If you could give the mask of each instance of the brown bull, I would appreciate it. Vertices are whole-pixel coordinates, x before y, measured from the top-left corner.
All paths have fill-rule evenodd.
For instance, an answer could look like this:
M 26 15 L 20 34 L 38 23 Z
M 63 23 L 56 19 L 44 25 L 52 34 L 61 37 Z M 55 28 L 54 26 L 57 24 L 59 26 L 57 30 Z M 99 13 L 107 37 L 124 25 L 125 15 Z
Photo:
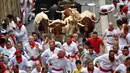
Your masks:
M 41 36 L 45 36 L 43 35 L 49 33 L 49 28 L 48 23 L 49 25 L 49 19 L 47 15 L 43 12 L 42 12 L 38 14 L 37 14 L 34 20 L 35 26 L 36 31 L 37 31 L 42 39 L 43 39 L 45 38 Z
M 57 41 L 61 41 L 60 42 L 63 40 L 62 27 L 65 26 L 64 23 L 60 20 L 55 20 L 50 24 L 49 25 L 51 28 L 52 26 L 52 34 L 53 34 L 52 38 Z
M 100 18 L 97 20 L 96 19 L 95 14 L 92 13 L 87 10 L 83 12 L 80 14 L 80 16 L 82 20 L 81 19 L 80 23 L 86 26 L 82 27 L 79 28 L 81 29 L 79 29 L 81 34 L 82 34 L 87 37 L 89 36 L 89 32 L 90 33 L 94 30 L 95 26 L 95 24 L 99 22 Z

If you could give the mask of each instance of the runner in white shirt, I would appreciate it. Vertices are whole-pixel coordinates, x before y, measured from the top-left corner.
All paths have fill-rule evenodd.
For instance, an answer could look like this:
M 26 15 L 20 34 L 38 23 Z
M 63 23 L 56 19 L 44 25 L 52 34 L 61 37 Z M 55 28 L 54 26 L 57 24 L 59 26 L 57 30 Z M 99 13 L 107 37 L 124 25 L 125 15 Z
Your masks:
M 68 52 L 68 56 L 70 56 L 70 58 L 67 58 L 71 61 L 69 62 L 70 64 L 70 68 L 68 69 L 72 70 L 69 72 L 72 72 L 76 67 L 75 63 L 77 54 L 78 54 L 78 49 L 76 43 L 72 42 L 71 37 L 69 35 L 66 39 L 66 42 L 64 43 L 62 48 L 67 52 Z
M 125 59 L 128 57 L 130 57 L 129 50 L 127 46 L 125 46 L 122 51 L 122 53 L 118 55 L 116 59 L 120 61 L 121 64 L 124 64 Z
M 88 66 L 82 70 L 81 73 L 100 73 L 100 70 L 96 67 L 93 65 L 93 61 L 92 60 L 88 60 L 86 65 Z
M 10 41 L 7 41 L 6 44 L 6 48 L 4 49 L 4 53 L 3 53 L 5 57 L 5 63 L 7 64 L 12 57 L 13 59 L 14 53 L 15 55 L 16 48 L 13 46 L 12 45 Z
M 16 27 L 16 23 L 14 21 L 14 16 L 9 14 L 9 15 L 6 16 L 9 18 L 9 24 L 7 26 L 7 32 L 9 33 L 10 37 L 13 42 L 13 45 L 16 45 L 16 37 L 14 36 Z
M 6 16 L 9 18 L 9 24 L 7 26 L 7 32 L 10 32 L 8 33 L 13 34 L 14 30 L 16 27 L 16 25 L 14 21 L 13 22 L 14 16 L 10 14 Z
M 116 69 L 114 73 L 118 72 L 121 73 L 126 73 L 126 67 L 129 66 L 130 66 L 130 57 L 127 57 L 124 64 L 120 64 Z
M 29 36 L 29 43 L 25 44 L 25 49 L 24 47 L 25 51 L 30 58 L 32 60 L 30 62 L 33 67 L 34 65 L 37 59 L 38 60 L 39 60 L 41 53 L 42 51 L 43 53 L 42 45 L 34 41 L 34 37 L 33 36 Z
M 21 12 L 23 17 L 22 17 L 24 25 L 25 24 L 29 23 L 28 22 L 29 16 L 29 12 L 30 14 L 33 4 L 33 0 L 20 0 L 21 8 Z
M 124 13 L 124 18 L 125 16 L 128 20 L 128 26 L 130 23 L 130 11 L 129 11 L 127 6 L 125 6 L 121 9 Z
M 122 53 L 119 49 L 119 45 L 118 42 L 119 44 L 118 40 L 115 40 L 113 44 L 113 50 L 115 54 L 115 58 L 116 58 Z M 117 66 L 118 65 L 113 65 L 112 69 L 115 70 Z M 120 60 L 117 60 L 118 64 L 120 64 Z
M 130 9 L 130 1 L 128 0 L 127 6 L 128 8 L 129 11 Z
M 119 0 L 119 3 L 122 3 L 127 4 L 128 2 L 128 0 Z
M 114 4 L 109 4 L 111 5 L 104 5 L 100 7 L 100 9 L 99 13 L 102 15 L 106 15 L 111 12 L 115 10 L 115 8 Z
M 13 69 L 9 71 L 9 73 L 28 73 L 26 71 L 22 70 L 20 70 L 18 65 L 13 65 L 12 68 Z M 11 71 L 12 72 L 10 72 L 10 71 Z M 7 73 L 8 73 L 8 72 L 7 72 Z
M 55 46 L 55 42 L 54 41 L 50 41 L 49 44 L 50 48 L 46 49 L 41 55 L 42 61 L 44 66 L 44 64 L 45 64 L 47 59 L 53 55 L 58 54 L 58 52 L 61 50 Z
M 94 63 L 95 66 L 97 62 L 98 62 L 100 66 L 100 70 L 101 72 L 99 73 L 112 73 L 113 72 L 112 67 L 114 65 L 118 65 L 118 63 L 117 63 L 114 55 L 114 51 L 112 49 L 111 51 L 110 49 L 109 54 L 105 54 L 100 56 L 96 58 L 95 58 L 93 63 Z
M 64 73 L 64 71 L 67 71 L 65 73 L 68 73 L 68 70 L 66 70 L 68 66 L 68 61 L 65 57 L 65 51 L 64 50 L 60 50 L 58 54 L 56 55 L 54 55 L 50 57 L 49 58 L 46 63 L 47 63 L 47 64 L 46 68 L 49 64 L 52 64 L 52 73 Z
M 28 61 L 25 57 L 21 55 L 21 51 L 20 50 L 16 50 L 15 55 L 17 55 L 12 58 L 11 59 L 8 63 L 8 66 L 11 67 L 12 67 L 12 66 L 17 64 L 18 65 L 20 70 L 22 70 L 29 71 L 30 69 L 30 65 Z M 10 68 L 9 67 L 9 69 L 10 69 Z
M 6 48 L 4 54 L 10 58 L 10 60 L 13 56 L 16 50 L 17 49 L 13 46 L 12 45 L 10 41 L 7 41 L 6 44 Z
M 33 36 L 29 36 L 29 43 L 25 44 L 25 48 L 24 48 L 29 57 L 38 57 L 41 51 L 42 52 L 43 51 L 42 46 L 38 43 L 34 41 L 34 37 Z
M 117 31 L 115 30 L 113 25 L 111 21 L 109 24 L 109 26 L 107 30 L 106 30 L 104 35 L 103 38 L 103 40 L 106 36 L 106 47 L 107 53 L 111 50 L 112 50 L 114 40 L 115 40 L 116 37 L 117 39 Z
M 126 36 L 127 41 L 128 43 L 128 47 L 130 44 L 130 34 L 129 32 Z M 130 48 L 129 49 L 130 51 Z
M 22 22 L 19 22 L 17 25 L 17 27 L 15 31 L 15 35 L 20 42 L 22 42 L 22 44 L 24 47 L 27 42 L 28 44 L 28 35 L 26 27 L 24 26 Z
M 31 73 L 41 73 L 42 69 L 42 67 L 39 61 L 38 60 L 35 64 L 35 68 L 33 69 Z
M 127 46 L 128 42 L 127 44 L 126 35 L 124 33 L 124 28 L 122 20 L 117 20 L 117 27 L 118 25 L 117 31 L 119 42 L 119 47 L 121 51 L 124 47 L 125 46 Z

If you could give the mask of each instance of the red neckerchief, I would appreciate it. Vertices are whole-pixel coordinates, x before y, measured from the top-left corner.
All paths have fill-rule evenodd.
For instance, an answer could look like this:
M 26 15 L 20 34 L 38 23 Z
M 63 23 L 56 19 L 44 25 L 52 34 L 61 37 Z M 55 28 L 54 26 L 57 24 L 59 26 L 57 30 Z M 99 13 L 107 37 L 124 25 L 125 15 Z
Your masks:
M 115 54 L 118 55 L 118 51 L 116 51 Z
M 127 63 L 125 63 L 124 64 L 127 68 Z
M 19 57 L 21 58 L 17 58 L 16 56 L 16 61 L 19 63 L 23 62 L 22 61 L 22 56 Z
M 64 57 L 61 57 L 61 56 L 57 54 L 58 58 L 58 59 L 62 59 Z
M 68 44 L 67 42 L 67 45 L 70 46 L 72 42 L 71 40 L 71 43 Z
M 123 15 L 123 13 L 124 12 L 120 11 L 121 15 Z
M 3 63 L 4 62 L 0 62 L 0 66 L 2 67 L 2 73 L 5 73 L 6 69 L 6 68 Z
M 11 49 L 13 46 L 11 44 L 9 49 Z
M 50 48 L 50 51 L 54 53 L 55 47 L 52 51 Z
M 76 43 L 76 39 L 74 38 L 73 38 L 70 40 Z
M 94 52 L 90 53 L 90 55 L 94 54 L 92 53 Z
M 116 9 L 117 6 L 117 3 L 119 2 L 113 2 L 113 3 Z
M 46 42 L 46 45 L 49 41 L 50 43 L 50 40 L 46 40 L 45 44 Z
M 22 26 L 23 25 L 17 27 L 19 27 L 20 30 Z M 18 23 L 21 24 L 23 23 Z
M 95 73 L 93 71 L 95 70 L 89 70 L 91 69 L 87 68 L 88 73 Z
M 33 43 L 29 43 L 32 49 L 35 47 L 36 43 L 34 41 Z
M 113 31 L 114 29 L 113 27 L 112 29 L 108 29 L 108 31 Z

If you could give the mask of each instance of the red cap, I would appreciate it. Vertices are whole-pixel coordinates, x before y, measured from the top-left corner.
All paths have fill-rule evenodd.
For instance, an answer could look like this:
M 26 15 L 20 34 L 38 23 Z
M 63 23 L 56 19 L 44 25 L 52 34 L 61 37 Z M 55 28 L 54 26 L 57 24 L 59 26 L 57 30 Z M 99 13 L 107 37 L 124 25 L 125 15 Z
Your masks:
M 21 53 L 21 50 L 16 50 L 15 53 L 16 56 L 18 53 Z
M 128 7 L 125 5 L 122 9 L 123 13 L 124 12 L 128 11 Z

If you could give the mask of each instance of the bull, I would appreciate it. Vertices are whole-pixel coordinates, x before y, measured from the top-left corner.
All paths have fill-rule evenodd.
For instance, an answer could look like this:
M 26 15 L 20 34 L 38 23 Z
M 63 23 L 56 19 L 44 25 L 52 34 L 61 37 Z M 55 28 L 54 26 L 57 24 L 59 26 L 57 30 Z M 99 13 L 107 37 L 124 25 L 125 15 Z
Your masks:
M 53 35 L 52 34 L 52 39 L 56 40 L 54 41 L 58 41 L 62 42 L 63 40 L 63 38 L 62 27 L 66 25 L 65 24 L 62 20 L 56 19 L 58 20 L 53 20 L 52 23 L 48 24 L 50 25 L 48 26 L 52 28 L 52 31 L 51 31 Z
M 66 23 L 66 27 L 65 25 L 63 32 L 67 34 L 68 35 L 72 35 L 78 33 L 79 27 L 79 26 L 83 27 L 84 25 L 81 24 L 77 21 L 80 20 L 80 13 L 75 9 L 71 9 L 70 8 L 71 12 L 70 16 L 69 16 L 64 19 L 64 23 Z
M 34 20 L 35 28 L 35 29 L 43 40 L 42 35 L 43 37 L 45 33 L 45 36 L 48 32 L 49 34 L 49 25 L 48 27 L 49 21 L 50 21 L 48 17 L 44 12 L 41 12 L 37 14 Z
M 94 30 L 95 26 L 95 24 L 99 22 L 100 20 L 100 15 L 98 20 L 97 18 L 96 20 L 96 15 L 95 14 L 90 12 L 91 11 L 85 10 L 87 11 L 82 12 L 80 15 L 81 18 L 80 23 L 84 25 L 84 27 L 80 27 L 80 29 L 79 29 L 81 34 L 84 34 L 84 36 L 89 37 L 89 33 L 90 33 Z
M 90 12 L 90 11 L 87 10 L 83 12 L 82 12 L 80 15 L 78 11 L 74 9 L 70 9 L 71 11 L 70 12 L 70 16 L 65 18 L 65 20 L 64 20 L 67 24 L 65 27 L 65 31 L 62 32 L 65 32 L 70 35 L 73 35 L 74 33 L 78 33 L 78 31 L 82 34 L 87 37 L 89 36 L 89 32 L 90 33 L 94 30 L 95 26 L 95 23 L 98 23 L 100 20 L 100 16 L 99 19 L 96 20 L 96 18 L 95 14 Z

